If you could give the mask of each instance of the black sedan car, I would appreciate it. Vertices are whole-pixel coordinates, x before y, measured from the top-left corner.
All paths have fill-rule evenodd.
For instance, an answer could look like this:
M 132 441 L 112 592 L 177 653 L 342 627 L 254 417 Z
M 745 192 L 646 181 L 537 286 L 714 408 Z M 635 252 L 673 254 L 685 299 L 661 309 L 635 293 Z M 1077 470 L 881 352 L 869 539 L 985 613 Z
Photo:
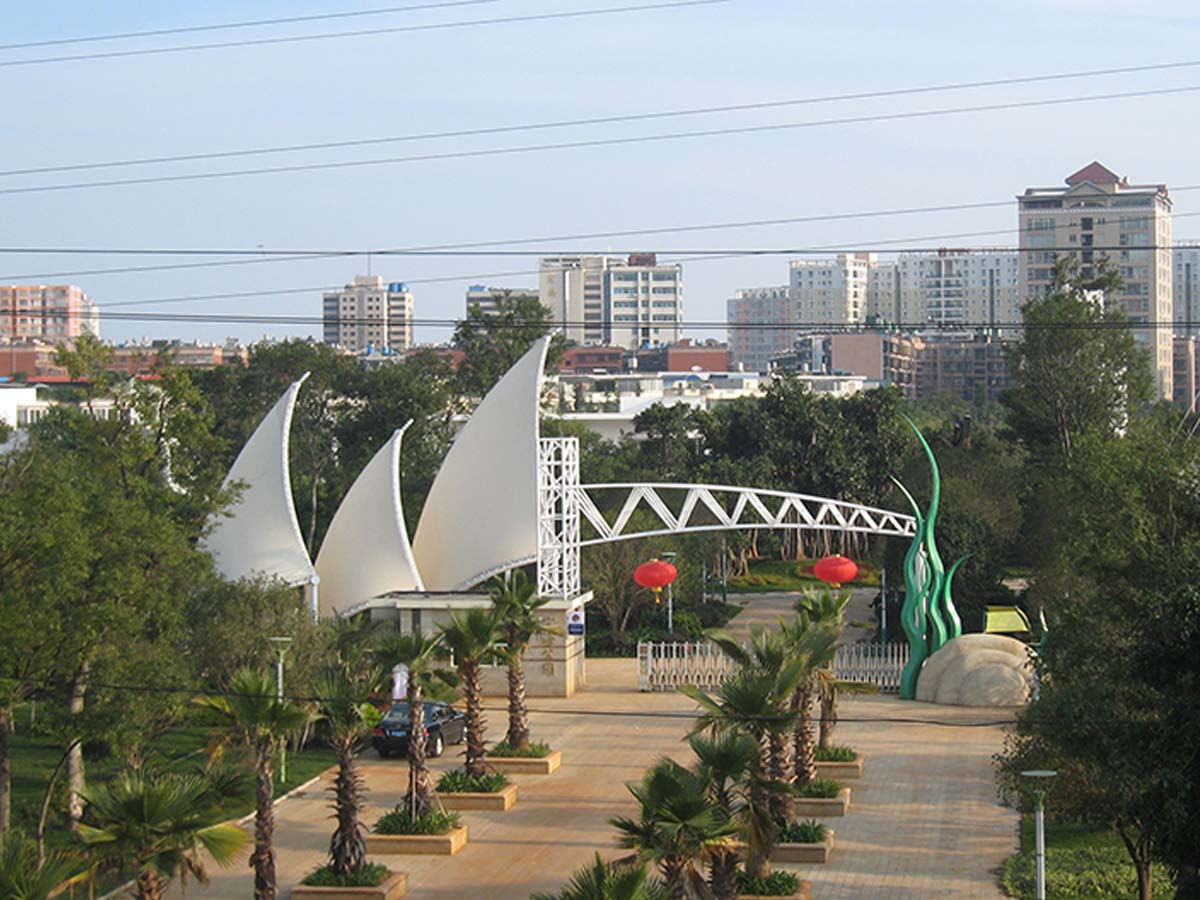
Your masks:
M 462 743 L 465 738 L 464 713 L 442 702 L 429 701 L 422 704 L 428 756 L 433 757 L 441 756 L 447 743 Z M 407 754 L 410 736 L 409 708 L 407 702 L 393 704 L 373 732 L 372 745 L 381 758 Z

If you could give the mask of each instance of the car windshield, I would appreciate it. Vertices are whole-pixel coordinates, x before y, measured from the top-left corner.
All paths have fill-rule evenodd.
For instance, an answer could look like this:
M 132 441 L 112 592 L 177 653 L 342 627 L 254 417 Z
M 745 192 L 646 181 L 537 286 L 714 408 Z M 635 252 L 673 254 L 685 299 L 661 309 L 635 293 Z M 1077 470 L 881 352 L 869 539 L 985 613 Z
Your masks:
M 407 703 L 397 703 L 392 706 L 382 720 L 382 722 L 392 726 L 400 724 L 406 725 L 409 724 L 409 708 Z M 439 707 L 432 704 L 424 704 L 423 714 L 426 722 L 430 721 L 434 713 Z

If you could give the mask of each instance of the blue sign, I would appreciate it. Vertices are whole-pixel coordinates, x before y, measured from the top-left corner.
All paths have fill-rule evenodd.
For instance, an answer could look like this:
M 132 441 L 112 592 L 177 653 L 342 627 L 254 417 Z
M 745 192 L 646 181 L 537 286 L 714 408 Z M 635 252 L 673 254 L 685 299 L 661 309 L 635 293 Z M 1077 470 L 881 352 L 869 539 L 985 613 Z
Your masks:
M 585 632 L 585 618 L 583 609 L 572 610 L 568 615 L 568 635 L 575 636 L 582 636 Z

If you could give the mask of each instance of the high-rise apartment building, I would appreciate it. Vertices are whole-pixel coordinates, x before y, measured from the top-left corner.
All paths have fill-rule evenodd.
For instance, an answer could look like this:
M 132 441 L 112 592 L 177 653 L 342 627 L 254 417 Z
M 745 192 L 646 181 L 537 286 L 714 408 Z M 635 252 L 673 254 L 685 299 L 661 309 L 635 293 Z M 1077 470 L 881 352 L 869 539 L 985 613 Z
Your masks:
M 627 258 L 600 256 L 563 256 L 541 258 L 539 268 L 539 297 L 562 327 L 563 334 L 570 340 L 580 344 L 602 344 L 629 347 L 674 343 L 679 340 L 683 314 L 683 287 L 682 266 L 678 264 L 658 264 L 655 254 L 632 254 Z
M 728 337 L 733 365 L 751 371 L 766 372 L 773 356 L 791 349 L 796 335 L 790 289 L 786 286 L 738 289 L 734 297 L 727 301 Z
M 372 349 L 376 351 L 390 350 L 396 352 L 407 350 L 413 342 L 414 297 L 405 284 L 396 282 L 388 283 L 380 276 L 358 276 L 341 291 L 323 294 L 323 338 L 325 343 L 337 345 L 357 353 Z
M 1175 244 L 1172 252 L 1174 267 L 1172 283 L 1173 297 L 1173 320 L 1175 324 L 1175 335 L 1200 336 L 1200 243 Z
M 505 297 L 515 298 L 520 297 L 538 297 L 538 289 L 493 287 L 481 285 L 472 285 L 467 288 L 466 295 L 466 308 L 468 312 L 473 307 L 478 307 L 484 315 L 494 315 L 497 310 L 498 301 Z
M 1066 187 L 1032 187 L 1017 198 L 1020 230 L 1020 295 L 1023 302 L 1043 293 L 1051 282 L 1056 256 L 1069 254 L 1078 260 L 1085 278 L 1104 260 L 1117 267 L 1124 282 L 1122 292 L 1108 298 L 1134 322 L 1134 335 L 1148 350 L 1159 399 L 1171 399 L 1173 374 L 1172 328 L 1155 326 L 1173 321 L 1173 289 L 1171 215 L 1172 204 L 1166 184 L 1134 184 L 1095 161 L 1064 179 Z
M 791 261 L 789 282 L 797 325 L 800 330 L 820 330 L 835 326 L 855 325 L 865 323 L 868 313 L 869 272 L 875 261 L 875 254 L 839 254 L 835 259 L 804 259 Z
M 896 263 L 895 316 L 881 315 L 886 320 L 901 323 L 910 328 L 924 328 L 934 326 L 965 326 L 988 329 L 1019 323 L 1021 319 L 1018 253 L 1011 251 L 981 251 L 945 249 L 936 252 L 902 253 Z
M 99 338 L 100 329 L 98 308 L 81 288 L 71 285 L 0 285 L 0 341 L 40 340 L 54 343 L 75 339 L 86 333 Z

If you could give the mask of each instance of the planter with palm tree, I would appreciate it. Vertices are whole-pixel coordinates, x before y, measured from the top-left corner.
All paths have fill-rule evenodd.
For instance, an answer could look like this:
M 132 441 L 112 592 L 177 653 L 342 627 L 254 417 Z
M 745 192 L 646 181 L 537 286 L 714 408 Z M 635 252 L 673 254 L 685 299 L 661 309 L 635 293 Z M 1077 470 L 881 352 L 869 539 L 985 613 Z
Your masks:
M 797 794 L 794 805 L 795 816 L 805 818 L 815 818 L 845 815 L 850 806 L 851 790 L 832 779 L 818 776 L 807 785 L 796 789 Z
M 814 750 L 815 764 L 819 776 L 827 777 L 839 780 L 861 778 L 863 774 L 865 761 L 863 756 L 851 747 L 834 745 L 827 748 L 823 748 L 819 746 Z
M 508 725 L 505 740 L 494 747 L 488 757 L 489 764 L 498 771 L 521 774 L 550 774 L 561 765 L 561 753 L 550 749 L 549 745 L 531 743 L 528 711 L 526 705 L 526 681 L 523 660 L 525 651 L 535 636 L 560 634 L 562 630 L 545 621 L 539 613 L 551 598 L 537 596 L 536 587 L 521 570 L 515 570 L 493 580 L 491 587 L 493 607 L 498 623 L 498 637 L 503 646 L 501 654 L 506 666 L 508 701 Z
M 205 884 L 208 879 L 203 863 L 204 854 L 221 866 L 231 865 L 247 842 L 247 834 L 235 826 L 223 823 L 209 801 L 209 786 L 199 777 L 176 774 L 148 774 L 131 770 L 121 773 L 105 784 L 92 786 L 83 794 L 87 806 L 77 832 L 99 869 L 114 872 L 133 871 L 133 893 L 137 900 L 161 900 L 174 877 L 184 881 L 190 876 Z
M 242 738 L 253 754 L 256 794 L 254 849 L 249 862 L 254 871 L 254 900 L 276 900 L 276 882 L 274 842 L 274 756 L 279 743 L 290 734 L 303 728 L 310 721 L 310 715 L 305 709 L 286 699 L 278 699 L 272 678 L 263 673 L 244 668 L 232 678 L 228 695 L 200 697 L 197 704 L 214 712 Z
M 510 783 L 503 773 L 487 773 L 473 777 L 461 769 L 443 774 L 437 785 L 438 800 L 444 809 L 455 811 L 477 810 L 490 811 L 506 811 L 515 805 L 517 798 L 517 786 Z
M 323 869 L 311 874 L 303 883 L 292 888 L 290 896 L 294 900 L 398 900 L 407 894 L 407 874 L 402 872 L 391 872 L 384 866 L 377 864 L 367 864 L 357 877 L 338 879 Z
M 697 757 L 696 772 L 703 779 L 708 794 L 730 820 L 738 823 L 742 830 L 742 842 L 737 846 L 714 848 L 710 855 L 708 884 L 716 900 L 734 900 L 737 896 L 737 877 L 746 843 L 753 843 L 771 823 L 772 815 L 770 808 L 762 809 L 754 807 L 754 798 L 762 795 L 753 780 L 761 749 L 751 736 L 733 731 L 711 737 L 691 735 L 689 745 Z
M 367 851 L 373 854 L 436 855 L 455 855 L 467 844 L 468 830 L 457 813 L 434 810 L 415 818 L 410 815 L 406 806 L 402 804 L 380 818 L 371 834 L 367 836 Z
M 822 824 L 812 820 L 782 823 L 779 827 L 779 841 L 772 853 L 772 862 L 806 865 L 827 863 L 833 848 L 835 832 Z
M 610 820 L 618 832 L 620 846 L 636 850 L 640 859 L 656 864 L 670 900 L 713 896 L 703 872 L 716 857 L 736 848 L 741 828 L 712 797 L 705 778 L 668 759 L 664 759 L 650 769 L 639 784 L 628 788 L 640 805 L 638 818 L 618 817 Z
M 668 900 L 668 893 L 662 882 L 650 875 L 644 863 L 605 862 L 597 853 L 592 864 L 576 871 L 569 882 L 560 891 L 553 893 L 534 893 L 529 900 Z
M 404 665 L 407 671 L 406 700 L 411 735 L 424 733 L 424 698 L 433 688 L 457 685 L 457 678 L 442 666 L 440 660 L 443 649 L 441 635 L 427 637 L 415 632 L 414 634 L 393 634 L 379 640 L 376 655 L 387 671 L 391 671 L 398 665 Z M 419 820 L 433 811 L 431 782 L 426 743 L 420 740 L 410 740 L 408 746 L 409 775 L 407 792 L 402 803 L 411 819 Z
M 818 776 L 815 757 L 816 738 L 812 713 L 812 707 L 819 688 L 820 671 L 831 666 L 837 649 L 838 633 L 832 626 L 814 623 L 801 613 L 791 622 L 781 621 L 781 632 L 790 649 L 790 657 L 801 666 L 801 676 L 792 690 L 788 708 L 794 715 L 792 733 L 792 781 L 799 788 L 803 788 Z

